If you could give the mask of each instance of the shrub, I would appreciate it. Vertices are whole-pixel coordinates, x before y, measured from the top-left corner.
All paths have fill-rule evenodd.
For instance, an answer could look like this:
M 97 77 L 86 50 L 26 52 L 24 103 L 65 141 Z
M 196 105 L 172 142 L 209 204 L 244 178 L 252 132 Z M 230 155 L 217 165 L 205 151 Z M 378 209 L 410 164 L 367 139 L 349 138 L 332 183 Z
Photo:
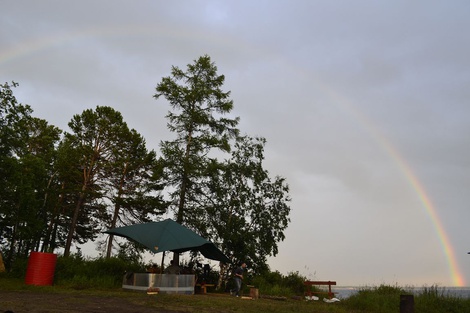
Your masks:
M 286 276 L 282 275 L 280 272 L 277 271 L 273 272 L 269 272 L 253 277 L 252 284 L 256 286 L 261 294 L 277 296 L 285 296 L 304 295 L 304 282 L 306 278 L 302 276 L 297 272 L 291 272 Z
M 140 264 L 130 263 L 118 258 L 111 258 L 107 259 L 103 258 L 91 259 L 84 259 L 79 256 L 76 255 L 68 257 L 58 257 L 56 268 L 55 283 L 58 284 L 67 285 L 79 289 L 95 287 L 104 288 L 119 287 L 122 283 L 123 275 L 127 272 L 141 272 L 145 271 L 144 267 Z
M 284 277 L 283 282 L 284 280 L 284 285 L 291 290 L 293 294 L 297 295 L 301 295 L 303 296 L 305 288 L 304 283 L 306 279 L 306 277 L 300 275 L 299 272 L 291 272 L 286 276 Z
M 373 288 L 364 288 L 360 290 L 357 294 L 351 296 L 345 300 L 347 306 L 356 310 L 369 310 L 373 312 L 395 312 L 399 309 L 400 303 L 400 294 L 409 294 L 403 289 L 397 286 L 381 285 Z
M 16 258 L 12 264 L 11 269 L 8 273 L 7 271 L 9 277 L 18 278 L 24 278 L 26 275 L 28 260 L 27 258 Z

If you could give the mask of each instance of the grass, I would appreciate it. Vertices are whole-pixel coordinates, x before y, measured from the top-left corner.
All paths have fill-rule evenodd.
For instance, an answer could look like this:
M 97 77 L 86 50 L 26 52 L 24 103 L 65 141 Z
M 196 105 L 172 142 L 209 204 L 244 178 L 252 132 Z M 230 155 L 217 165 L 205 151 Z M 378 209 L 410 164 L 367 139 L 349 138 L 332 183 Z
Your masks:
M 466 312 L 470 312 L 470 299 L 463 299 L 451 295 L 444 290 L 439 289 L 435 286 L 431 287 L 426 287 L 420 295 L 415 301 L 415 305 L 420 307 L 422 310 L 422 312 L 433 312 L 433 307 L 439 307 L 441 311 L 438 312 L 455 313 Z
M 120 288 L 103 288 L 81 289 L 81 287 L 59 286 L 37 286 L 25 285 L 23 280 L 15 278 L 0 278 L 0 291 L 17 291 L 23 293 L 32 292 L 68 294 L 91 296 L 125 298 L 126 300 L 139 305 L 143 305 L 159 309 L 189 312 L 213 313 L 218 312 L 244 312 L 248 313 L 271 312 L 271 313 L 292 312 L 300 313 L 307 312 L 326 312 L 337 313 L 354 312 L 341 305 L 341 303 L 329 304 L 319 301 L 314 303 L 305 301 L 288 299 L 285 301 L 264 299 L 252 300 L 246 300 L 229 296 L 225 294 L 213 293 L 206 295 L 170 295 L 162 294 L 154 295 L 138 292 L 124 291 Z
M 213 293 L 206 295 L 168 295 L 162 294 L 154 295 L 138 292 L 124 291 L 120 288 L 97 287 L 85 288 L 79 282 L 77 285 L 69 284 L 50 286 L 37 286 L 25 285 L 23 279 L 0 277 L 0 291 L 17 291 L 22 293 L 33 292 L 40 292 L 52 294 L 69 294 L 85 296 L 120 298 L 133 303 L 158 309 L 171 310 L 181 312 L 199 312 L 208 313 L 223 312 L 227 313 L 232 312 L 256 313 L 261 312 L 279 313 L 283 312 L 308 313 L 358 313 L 363 312 L 394 313 L 399 312 L 400 294 L 410 294 L 410 292 L 400 287 L 384 285 L 370 288 L 364 288 L 354 295 L 340 302 L 328 304 L 322 301 L 305 301 L 288 298 L 284 301 L 268 299 L 248 300 L 230 297 L 225 294 Z M 470 312 L 470 299 L 464 299 L 452 296 L 435 287 L 426 288 L 418 294 L 414 295 L 415 313 L 445 313 Z
M 166 294 L 150 295 L 141 292 L 123 291 L 121 288 L 101 289 L 94 288 L 90 289 L 85 289 L 61 286 L 37 286 L 25 285 L 22 280 L 15 278 L 0 278 L 0 291 L 16 291 L 24 294 L 30 292 L 37 292 L 49 294 L 64 294 L 110 298 L 108 297 L 123 298 L 132 303 L 151 307 L 157 309 L 172 310 L 180 312 L 200 312 L 204 313 L 227 312 L 244 312 L 248 313 L 271 312 L 271 313 L 292 312 L 300 313 L 307 312 L 326 312 L 337 313 L 352 312 L 341 306 L 336 304 L 329 304 L 322 302 L 315 303 L 289 299 L 285 301 L 263 299 L 253 300 L 246 300 L 229 296 L 225 294 L 213 293 L 206 295 L 170 295 Z

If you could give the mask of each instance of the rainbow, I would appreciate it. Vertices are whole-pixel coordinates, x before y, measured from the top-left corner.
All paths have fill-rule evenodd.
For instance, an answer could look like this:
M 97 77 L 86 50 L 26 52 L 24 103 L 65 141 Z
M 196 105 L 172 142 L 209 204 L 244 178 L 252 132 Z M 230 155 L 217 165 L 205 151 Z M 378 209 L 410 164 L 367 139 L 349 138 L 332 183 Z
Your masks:
M 465 281 L 461 273 L 450 241 L 441 222 L 434 206 L 424 187 L 419 180 L 406 161 L 390 142 L 389 140 L 382 135 L 378 128 L 356 109 L 352 105 L 348 100 L 341 97 L 338 93 L 333 91 L 330 87 L 315 79 L 314 84 L 321 87 L 334 100 L 335 104 L 348 111 L 360 122 L 374 138 L 379 145 L 392 159 L 403 174 L 410 186 L 417 194 L 423 207 L 430 218 L 438 237 L 448 264 L 450 275 L 454 285 L 460 287 L 465 286 Z M 16 58 L 26 56 L 38 51 L 42 50 L 68 42 L 76 41 L 78 39 L 85 39 L 98 37 L 131 36 L 158 36 L 176 38 L 191 38 L 196 35 L 200 37 L 203 36 L 209 41 L 217 42 L 222 45 L 248 49 L 255 53 L 266 54 L 273 56 L 272 51 L 263 51 L 259 48 L 232 38 L 216 38 L 212 35 L 196 34 L 192 34 L 162 27 L 155 30 L 155 26 L 149 27 L 145 27 L 139 26 L 139 27 L 87 29 L 71 33 L 58 34 L 24 42 L 20 44 L 4 50 L 0 54 L 0 65 Z M 295 68 L 297 72 L 303 73 L 309 80 L 314 80 L 308 72 L 301 66 L 292 65 L 292 62 L 279 57 L 281 62 Z
M 394 162 L 401 172 L 412 189 L 417 194 L 420 201 L 431 221 L 434 228 L 435 229 L 449 268 L 449 272 L 454 286 L 459 287 L 463 287 L 467 285 L 461 272 L 452 246 L 433 204 L 424 187 L 414 172 L 399 152 L 374 124 L 347 99 L 321 81 L 313 79 L 310 74 L 305 71 L 301 66 L 297 66 L 297 71 L 301 72 L 312 80 L 315 86 L 321 86 L 321 90 L 327 93 L 329 97 L 333 100 L 332 103 L 344 111 L 346 111 L 352 115 L 374 140 Z
M 207 42 L 213 42 L 234 49 L 240 48 L 237 41 L 232 40 L 227 37 L 216 37 L 215 34 L 183 30 L 176 28 L 163 25 L 132 25 L 118 26 L 115 25 L 106 27 L 91 27 L 74 31 L 60 32 L 50 35 L 26 40 L 20 43 L 0 51 L 0 65 L 6 63 L 11 60 L 32 54 L 53 47 L 80 40 L 102 38 L 145 38 L 149 38 L 157 40 L 163 38 L 170 38 L 173 40 L 194 40 L 194 38 L 200 38 Z M 243 47 L 249 47 L 248 44 Z
M 449 266 L 450 275 L 455 286 L 460 287 L 466 286 L 463 276 L 460 272 L 453 248 L 435 209 L 431 201 L 424 188 L 405 161 L 400 155 L 393 150 L 392 151 L 390 146 L 387 148 L 397 163 L 406 177 L 411 186 L 417 193 L 421 202 L 429 215 L 437 233 Z
M 86 39 L 98 37 L 130 36 L 137 33 L 141 34 L 144 33 L 149 33 L 149 29 L 141 27 L 139 29 L 135 28 L 123 28 L 119 29 L 115 27 L 112 28 L 108 27 L 103 27 L 101 28 L 94 28 L 82 29 L 77 31 L 71 32 L 58 33 L 29 40 L 24 41 L 19 44 L 13 46 L 8 49 L 4 49 L 0 54 L 0 64 L 5 63 L 12 59 L 32 54 L 32 53 L 50 48 L 62 44 L 69 42 L 74 42 L 81 39 Z
M 388 139 L 383 136 L 378 128 L 362 114 L 352 107 L 348 102 L 343 100 L 341 103 L 345 105 L 349 112 L 354 115 L 375 139 L 375 140 L 392 159 L 405 177 L 408 183 L 418 196 L 420 201 L 429 217 L 435 229 L 448 264 L 450 275 L 454 286 L 459 287 L 466 287 L 464 278 L 460 271 L 456 257 L 452 246 L 433 204 L 424 187 L 406 161 Z

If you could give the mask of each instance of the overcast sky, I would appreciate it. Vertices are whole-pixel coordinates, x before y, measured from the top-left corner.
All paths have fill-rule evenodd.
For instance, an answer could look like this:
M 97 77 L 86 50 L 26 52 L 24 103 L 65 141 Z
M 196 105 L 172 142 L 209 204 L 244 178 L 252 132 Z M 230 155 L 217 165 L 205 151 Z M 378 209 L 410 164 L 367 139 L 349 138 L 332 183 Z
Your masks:
M 223 89 L 230 92 L 235 105 L 233 115 L 241 118 L 240 128 L 243 133 L 267 138 L 265 168 L 272 174 L 286 177 L 291 189 L 291 223 L 286 232 L 286 240 L 279 245 L 279 254 L 269 260 L 271 268 L 284 274 L 295 271 L 312 279 L 337 281 L 339 285 L 366 285 L 393 284 L 419 286 L 437 284 L 441 286 L 470 285 L 470 134 L 470 1 L 460 1 L 299 1 L 293 0 L 235 1 L 116 1 L 34 1 L 2 0 L 0 14 L 0 83 L 15 81 L 21 85 L 13 91 L 20 103 L 32 105 L 35 115 L 66 131 L 73 115 L 98 105 L 112 107 L 121 112 L 126 122 L 145 137 L 149 148 L 158 151 L 159 141 L 173 138 L 166 129 L 165 113 L 170 109 L 164 99 L 153 99 L 156 83 L 169 74 L 172 65 L 182 68 L 207 53 L 227 80 Z

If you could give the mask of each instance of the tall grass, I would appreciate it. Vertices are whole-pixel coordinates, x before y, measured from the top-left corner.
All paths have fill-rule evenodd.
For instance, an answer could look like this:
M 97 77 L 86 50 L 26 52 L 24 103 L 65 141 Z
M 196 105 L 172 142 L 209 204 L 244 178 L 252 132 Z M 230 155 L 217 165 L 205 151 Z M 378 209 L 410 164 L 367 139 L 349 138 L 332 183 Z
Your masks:
M 415 306 L 420 308 L 421 312 L 431 312 L 429 313 L 440 312 L 453 313 L 470 312 L 470 299 L 464 299 L 454 296 L 444 289 L 436 286 L 432 286 L 430 287 L 424 287 L 422 292 L 415 298 Z M 437 311 L 436 308 L 440 308 Z
M 350 297 L 343 302 L 349 309 L 364 312 L 377 312 L 386 313 L 399 312 L 400 302 L 400 295 L 414 295 L 414 303 L 415 313 L 457 313 L 470 312 L 470 298 L 462 298 L 454 296 L 447 292 L 443 289 L 436 286 L 428 287 L 423 287 L 423 291 L 419 292 L 414 292 L 403 287 L 386 285 L 379 285 L 381 286 L 370 288 L 363 288 L 356 294 Z
M 359 290 L 357 294 L 351 296 L 346 300 L 348 307 L 353 308 L 356 310 L 370 312 L 398 312 L 400 301 L 400 294 L 410 294 L 402 288 L 397 286 L 381 285 L 380 286 L 371 288 L 364 288 Z

